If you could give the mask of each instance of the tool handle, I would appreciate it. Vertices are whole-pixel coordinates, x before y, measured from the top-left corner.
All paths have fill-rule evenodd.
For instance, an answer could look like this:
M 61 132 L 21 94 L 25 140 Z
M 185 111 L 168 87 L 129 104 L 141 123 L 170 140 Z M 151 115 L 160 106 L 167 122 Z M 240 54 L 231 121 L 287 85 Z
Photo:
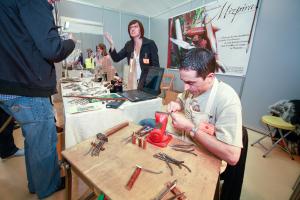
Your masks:
M 126 186 L 126 189 L 131 190 L 135 182 L 140 174 L 142 169 L 138 167 L 137 166 L 134 172 L 131 176 L 131 177 L 128 182 Z
M 111 128 L 106 131 L 105 132 L 106 137 L 108 137 L 115 133 L 116 132 L 129 125 L 129 122 L 127 121 L 128 122 L 124 122 L 115 126 Z
M 179 200 L 185 200 L 188 198 L 184 195 L 184 191 L 183 193 L 178 186 L 175 186 L 172 190 L 171 188 L 171 192 L 175 195 L 183 194 L 176 198 Z M 173 184 L 170 182 L 166 185 L 169 187 Z
M 125 101 L 128 99 L 126 98 L 119 97 L 115 98 L 105 98 L 97 97 L 83 96 L 69 95 L 65 95 L 62 97 L 70 97 L 79 98 L 90 99 L 94 99 L 102 101 L 109 101 L 113 100 L 118 101 Z

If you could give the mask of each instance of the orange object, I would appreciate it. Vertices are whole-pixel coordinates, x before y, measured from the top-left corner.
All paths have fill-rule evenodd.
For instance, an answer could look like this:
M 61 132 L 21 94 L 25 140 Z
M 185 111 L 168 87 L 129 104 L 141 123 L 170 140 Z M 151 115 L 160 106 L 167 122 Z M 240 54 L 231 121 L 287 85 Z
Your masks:
M 131 176 L 127 184 L 126 183 L 126 188 L 127 190 L 131 190 L 134 184 L 141 172 L 142 168 L 138 166 L 136 166 L 136 168 L 134 172 Z
M 134 133 L 132 136 L 132 144 L 136 144 L 136 135 Z
M 142 144 L 143 146 L 142 142 L 142 138 L 139 137 L 138 140 L 138 146 L 142 148 Z
M 143 141 L 143 147 L 142 145 L 143 149 L 146 149 L 147 145 L 147 140 L 145 138 Z

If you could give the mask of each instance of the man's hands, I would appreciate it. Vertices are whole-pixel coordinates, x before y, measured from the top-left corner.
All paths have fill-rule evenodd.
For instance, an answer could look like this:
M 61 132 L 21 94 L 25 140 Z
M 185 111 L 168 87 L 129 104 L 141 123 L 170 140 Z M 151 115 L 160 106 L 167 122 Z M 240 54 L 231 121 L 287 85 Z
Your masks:
M 194 126 L 192 122 L 188 119 L 181 113 L 176 112 L 182 110 L 181 105 L 178 101 L 172 101 L 168 104 L 167 108 L 167 112 L 171 114 L 170 115 L 172 119 L 172 123 L 174 127 L 175 128 L 181 130 L 190 131 Z
M 181 106 L 179 102 L 175 101 L 177 102 L 172 101 L 168 104 L 167 109 L 167 111 L 168 113 L 172 113 L 178 111 L 182 110 L 181 109 Z
M 172 124 L 174 127 L 175 128 L 180 130 L 191 131 L 193 127 L 194 129 L 194 124 L 181 113 L 177 112 L 177 113 L 172 112 L 171 115 L 172 120 Z
M 198 130 L 207 134 L 211 135 L 215 135 L 215 127 L 214 125 L 207 122 L 200 122 L 199 127 L 195 127 L 195 126 L 192 121 L 188 119 L 181 113 L 174 113 L 182 110 L 181 105 L 180 103 L 176 101 L 176 102 L 173 101 L 169 103 L 167 109 L 168 113 L 171 113 L 172 123 L 173 127 L 180 130 L 190 131 L 194 128 L 198 128 Z
M 114 47 L 114 43 L 111 35 L 107 32 L 106 33 L 105 31 L 104 36 L 108 42 L 110 46 L 110 47 L 113 51 Z

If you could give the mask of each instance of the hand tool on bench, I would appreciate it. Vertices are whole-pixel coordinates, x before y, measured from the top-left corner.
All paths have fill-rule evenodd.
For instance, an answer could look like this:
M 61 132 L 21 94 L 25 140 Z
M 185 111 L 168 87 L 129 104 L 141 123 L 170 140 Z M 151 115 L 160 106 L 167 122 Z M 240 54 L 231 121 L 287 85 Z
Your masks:
M 94 99 L 102 101 L 113 101 L 111 100 L 118 101 L 126 101 L 129 99 L 121 97 L 113 98 L 114 97 L 110 98 L 98 97 L 87 96 L 83 96 L 69 95 L 65 95 L 62 97 L 66 97 L 81 98 L 90 99 Z
M 171 171 L 171 175 L 173 175 L 173 170 L 170 164 L 171 163 L 177 166 L 178 166 L 181 170 L 182 166 L 186 168 L 190 173 L 191 171 L 191 170 L 188 166 L 184 164 L 184 161 L 180 161 L 173 158 L 164 153 L 160 152 L 161 153 L 154 154 L 153 157 L 157 158 L 166 162 L 166 163 L 170 169 Z
M 154 199 L 157 200 L 162 200 L 165 195 L 169 192 L 175 187 L 176 187 L 177 181 L 178 180 L 174 180 L 170 186 L 167 186 L 167 187 L 159 196 Z
M 131 190 L 134 184 L 141 172 L 142 168 L 140 166 L 136 166 L 136 168 L 134 172 L 131 176 L 127 184 L 126 183 L 126 188 L 127 190 Z
M 101 150 L 102 150 L 103 152 L 104 148 L 103 146 L 105 142 L 108 142 L 108 137 L 125 127 L 129 125 L 129 122 L 127 121 L 122 123 L 121 123 L 107 130 L 106 130 L 104 134 L 100 133 L 99 132 L 96 136 L 97 140 L 93 142 L 91 142 L 91 147 L 87 153 L 85 155 L 89 154 L 91 151 L 91 155 L 94 156 L 98 156 Z
M 194 153 L 195 149 L 193 144 L 176 144 L 174 145 L 169 146 L 173 149 L 173 150 L 187 153 L 197 156 L 197 155 L 198 154 Z
M 160 174 L 164 172 L 160 171 L 155 171 L 148 169 L 141 167 L 143 166 L 137 165 L 136 166 L 135 171 L 134 171 L 129 180 L 127 184 L 126 185 L 126 189 L 131 190 L 134 184 L 141 172 L 142 171 L 143 171 L 154 174 Z
M 129 124 L 128 120 L 127 122 L 124 122 L 117 125 L 111 128 L 106 131 L 105 131 L 104 135 L 105 133 L 106 137 L 108 137 L 120 130 L 125 127 L 129 125 Z

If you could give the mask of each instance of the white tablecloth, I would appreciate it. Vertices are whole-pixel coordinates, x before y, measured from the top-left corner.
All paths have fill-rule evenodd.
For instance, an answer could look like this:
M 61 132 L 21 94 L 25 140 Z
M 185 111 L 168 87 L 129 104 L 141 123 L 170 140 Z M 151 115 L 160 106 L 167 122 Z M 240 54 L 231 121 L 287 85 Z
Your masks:
M 127 101 L 121 105 L 118 109 L 106 109 L 105 104 L 99 103 L 97 105 L 97 110 L 71 114 L 70 109 L 73 105 L 71 105 L 69 101 L 75 98 L 71 97 L 63 97 L 64 110 L 65 118 L 65 147 L 68 148 L 88 138 L 106 130 L 113 126 L 125 121 L 132 121 L 136 123 L 143 119 L 148 118 L 154 118 L 155 112 L 157 111 L 161 111 L 162 107 L 162 99 L 158 98 L 146 101 L 136 102 L 135 103 Z M 62 92 L 63 95 L 71 91 L 67 91 L 70 89 L 63 89 L 66 84 L 62 84 Z

